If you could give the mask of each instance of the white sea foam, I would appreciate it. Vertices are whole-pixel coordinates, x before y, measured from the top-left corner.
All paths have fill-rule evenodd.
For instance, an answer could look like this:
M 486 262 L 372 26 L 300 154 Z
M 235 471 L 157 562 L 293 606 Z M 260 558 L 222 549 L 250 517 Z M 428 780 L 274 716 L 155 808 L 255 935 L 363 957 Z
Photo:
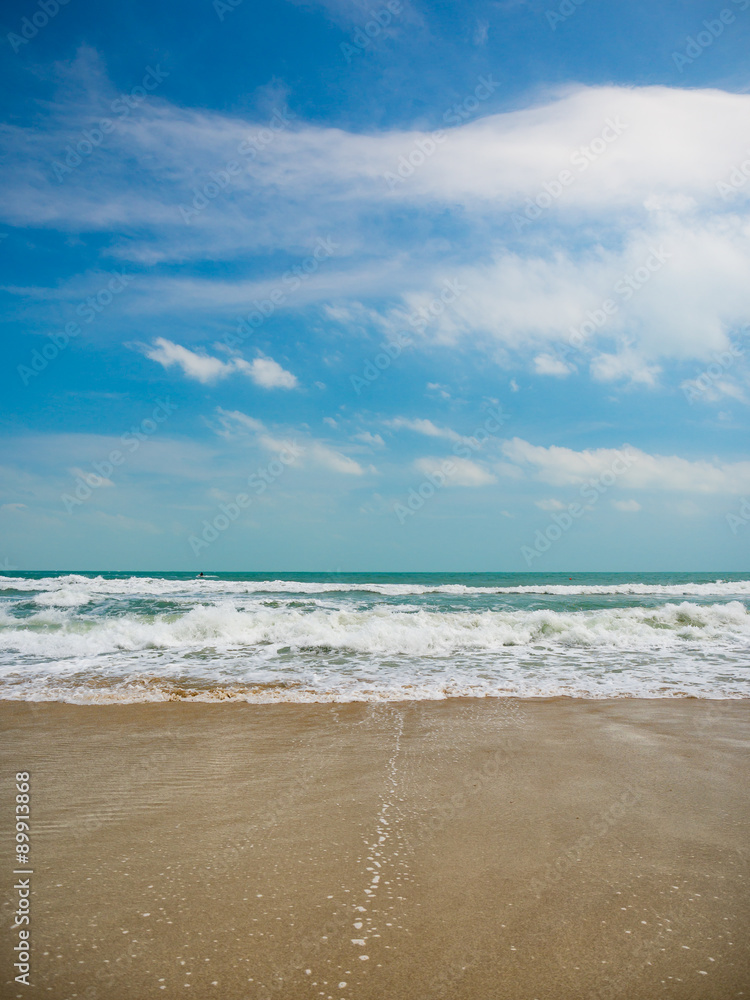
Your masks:
M 230 698 L 253 701 L 343 701 L 514 694 L 526 697 L 561 695 L 597 697 L 642 696 L 750 697 L 750 614 L 741 601 L 703 605 L 686 601 L 653 607 L 615 607 L 592 610 L 443 610 L 379 602 L 366 607 L 284 599 L 269 603 L 257 595 L 225 596 L 210 603 L 184 605 L 169 613 L 125 613 L 106 616 L 88 611 L 82 602 L 43 606 L 34 614 L 16 618 L 6 611 L 0 622 L 0 697 L 53 698 L 71 701 L 132 701 L 180 698 L 211 700 Z M 64 586 L 79 587 L 83 582 L 70 579 Z

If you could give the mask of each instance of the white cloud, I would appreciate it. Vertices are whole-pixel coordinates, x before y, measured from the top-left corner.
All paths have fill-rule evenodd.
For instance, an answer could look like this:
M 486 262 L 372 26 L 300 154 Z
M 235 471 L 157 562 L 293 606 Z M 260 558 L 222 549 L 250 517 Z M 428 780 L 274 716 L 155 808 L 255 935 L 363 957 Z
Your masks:
M 380 448 L 385 447 L 385 443 L 381 435 L 372 433 L 368 431 L 364 431 L 353 435 L 353 440 L 358 440 L 371 447 L 375 447 Z
M 280 388 L 291 389 L 297 387 L 298 383 L 297 378 L 271 358 L 259 357 L 248 363 L 238 358 L 235 363 L 238 369 L 247 373 L 254 383 L 264 388 Z
M 447 387 L 436 382 L 428 382 L 426 386 L 429 395 L 436 395 L 443 399 L 448 399 L 451 397 Z
M 248 431 L 260 433 L 265 429 L 264 424 L 258 420 L 237 410 L 229 411 L 225 410 L 221 407 L 217 407 L 216 411 L 222 428 L 216 432 L 221 436 L 226 437 L 232 437 L 236 436 L 237 430 L 237 425 L 246 434 Z
M 261 356 L 249 362 L 241 358 L 234 358 L 226 362 L 204 353 L 200 354 L 160 336 L 152 346 L 143 349 L 143 353 L 150 359 L 167 368 L 177 365 L 186 377 L 195 379 L 205 384 L 224 378 L 236 372 L 240 372 L 248 376 L 255 384 L 265 388 L 295 388 L 298 384 L 296 377 L 284 369 L 273 359 Z
M 494 470 L 504 477 L 516 480 L 520 480 L 524 478 L 524 472 L 519 466 L 506 462 L 494 462 L 493 465 Z
M 560 359 L 548 354 L 539 354 L 534 359 L 534 369 L 537 374 L 561 377 L 566 377 L 573 371 L 572 367 L 566 364 Z
M 97 488 L 104 487 L 114 487 L 114 482 L 110 479 L 97 473 L 91 469 L 85 470 L 79 467 L 74 467 L 69 468 L 69 472 L 76 478 L 80 478 L 89 485 L 96 485 Z
M 502 450 L 506 457 L 519 467 L 532 469 L 540 481 L 560 486 L 577 486 L 601 477 L 603 473 L 612 472 L 618 485 L 630 489 L 648 489 L 711 494 L 742 494 L 750 489 L 750 461 L 732 463 L 701 460 L 693 461 L 676 456 L 652 455 L 626 445 L 619 449 L 597 449 L 578 452 L 568 448 L 535 446 L 518 437 L 503 443 Z
M 613 500 L 612 505 L 614 508 L 622 512 L 634 513 L 639 511 L 642 509 L 642 505 L 637 501 L 633 499 L 628 500 Z
M 209 383 L 225 377 L 235 371 L 234 363 L 226 363 L 219 359 L 203 354 L 199 354 L 164 338 L 160 337 L 155 340 L 153 345 L 144 349 L 143 353 L 150 359 L 160 364 L 166 369 L 176 365 L 181 369 L 186 377 L 195 379 L 202 383 Z
M 350 475 L 362 475 L 365 471 L 356 461 L 336 450 L 320 442 L 313 441 L 309 446 L 308 453 L 316 463 L 335 472 Z
M 476 463 L 468 459 L 452 456 L 448 459 L 437 459 L 433 457 L 428 457 L 417 459 L 414 464 L 416 469 L 426 476 L 446 476 L 445 485 L 472 487 L 480 487 L 496 482 L 496 477 Z M 451 470 L 446 472 L 445 466 L 448 461 L 451 466 Z
M 654 387 L 661 370 L 659 366 L 647 364 L 634 352 L 626 348 L 617 354 L 600 354 L 592 360 L 590 368 L 593 377 L 599 381 L 612 381 L 624 379 Z
M 547 511 L 552 511 L 565 509 L 565 504 L 556 499 L 546 499 L 544 500 L 536 501 L 535 504 L 539 509 Z
M 340 474 L 362 476 L 365 471 L 356 461 L 325 442 L 313 438 L 305 431 L 297 431 L 281 436 L 277 433 L 269 431 L 264 423 L 239 411 L 228 411 L 218 406 L 216 411 L 219 419 L 219 426 L 214 430 L 221 436 L 227 438 L 248 437 L 251 441 L 272 454 L 279 455 L 283 452 L 291 457 L 287 464 L 297 466 L 315 466 L 324 468 Z
M 465 443 L 468 439 L 449 428 L 440 427 L 428 419 L 398 417 L 383 421 L 385 426 L 395 430 L 406 429 L 425 436 L 444 439 L 459 443 Z

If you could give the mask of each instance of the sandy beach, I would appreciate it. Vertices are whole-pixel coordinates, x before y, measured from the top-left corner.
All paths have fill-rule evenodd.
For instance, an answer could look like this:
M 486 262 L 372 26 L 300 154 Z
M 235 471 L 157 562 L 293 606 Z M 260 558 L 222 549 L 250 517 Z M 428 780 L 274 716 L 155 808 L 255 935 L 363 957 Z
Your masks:
M 332 705 L 170 704 L 94 706 L 1 702 L 3 841 L 8 846 L 15 771 L 31 773 L 31 982 L 38 992 L 56 998 L 317 998 L 356 1000 L 445 997 L 457 1000 L 672 997 L 717 1000 L 750 995 L 748 864 L 748 705 L 743 700 L 467 701 Z M 6 971 L 12 967 L 13 855 L 7 846 L 2 997 L 29 995 Z

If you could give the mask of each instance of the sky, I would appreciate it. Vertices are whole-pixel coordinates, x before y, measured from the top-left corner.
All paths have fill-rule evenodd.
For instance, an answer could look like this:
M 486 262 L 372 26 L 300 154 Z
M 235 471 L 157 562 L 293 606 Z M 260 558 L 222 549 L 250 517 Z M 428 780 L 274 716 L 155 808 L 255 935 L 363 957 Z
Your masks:
M 745 571 L 750 551 L 749 367 L 750 327 L 750 0 L 496 0 L 360 0 L 193 0 L 99 5 L 87 0 L 10 0 L 1 11 L 0 312 L 5 347 L 0 408 L 0 570 L 245 571 Z

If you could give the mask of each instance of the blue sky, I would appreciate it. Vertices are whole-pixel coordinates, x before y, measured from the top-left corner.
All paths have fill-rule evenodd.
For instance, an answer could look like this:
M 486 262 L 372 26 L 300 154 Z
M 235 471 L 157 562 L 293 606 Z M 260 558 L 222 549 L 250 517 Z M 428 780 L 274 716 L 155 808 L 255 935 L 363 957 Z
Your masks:
M 748 91 L 750 0 L 708 2 L 353 2 L 183 3 L 108 5 L 47 0 L 4 5 L 0 100 L 3 104 L 0 298 L 6 361 L 2 376 L 0 563 L 21 569 L 226 570 L 746 570 L 750 547 L 750 468 L 747 427 L 750 302 L 750 95 Z

